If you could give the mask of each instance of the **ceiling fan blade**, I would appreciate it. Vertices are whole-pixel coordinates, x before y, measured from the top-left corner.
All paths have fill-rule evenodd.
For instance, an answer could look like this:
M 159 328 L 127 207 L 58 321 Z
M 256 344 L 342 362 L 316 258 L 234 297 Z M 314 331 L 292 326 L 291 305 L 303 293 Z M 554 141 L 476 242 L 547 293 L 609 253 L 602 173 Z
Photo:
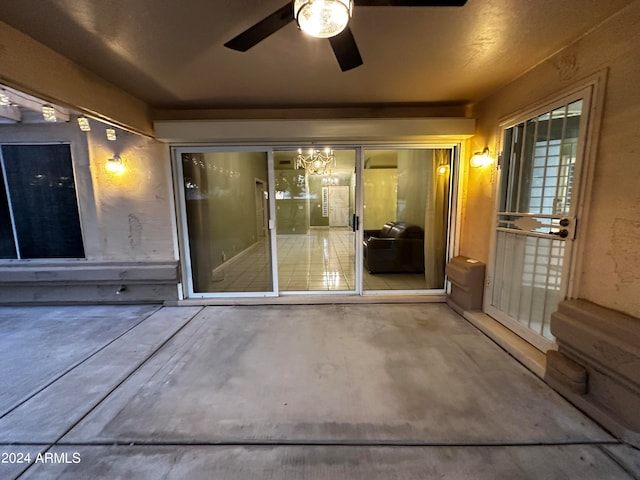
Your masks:
M 464 6 L 468 0 L 354 0 L 355 6 L 385 6 L 390 7 L 394 6 L 405 7 L 457 7 Z
M 284 6 L 229 41 L 223 45 L 226 47 L 238 51 L 245 52 L 269 36 L 287 25 L 294 20 L 293 13 L 293 2 L 290 2 Z
M 363 64 L 355 39 L 348 25 L 341 33 L 336 36 L 328 38 L 334 53 L 342 71 L 344 72 L 357 67 Z

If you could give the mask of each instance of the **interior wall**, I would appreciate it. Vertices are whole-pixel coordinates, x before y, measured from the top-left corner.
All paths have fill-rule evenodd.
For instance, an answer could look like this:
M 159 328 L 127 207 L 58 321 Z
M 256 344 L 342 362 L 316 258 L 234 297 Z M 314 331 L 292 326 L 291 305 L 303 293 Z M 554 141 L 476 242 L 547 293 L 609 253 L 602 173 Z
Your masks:
M 308 193 L 309 184 L 303 172 L 289 168 L 275 170 L 276 210 L 276 228 L 278 234 L 307 234 L 310 224 L 310 199 Z
M 326 186 L 322 184 L 322 177 L 317 175 L 309 175 L 308 178 L 310 205 L 310 226 L 315 227 L 325 227 L 329 226 L 329 216 L 322 216 L 322 188 Z
M 220 251 L 212 251 L 213 264 L 214 268 L 221 263 L 220 258 L 224 258 L 226 262 L 257 242 L 257 214 L 255 204 L 255 178 L 267 181 L 267 160 L 265 152 L 226 152 L 204 154 L 208 164 L 218 168 L 211 170 L 207 169 L 210 198 L 211 213 L 210 224 L 211 239 Z
M 580 256 L 582 267 L 576 278 L 576 296 L 640 318 L 640 254 L 637 246 L 640 242 L 640 192 L 638 188 L 640 137 L 637 133 L 640 114 L 640 65 L 638 54 L 640 50 L 640 30 L 636 24 L 640 14 L 640 1 L 635 1 L 585 36 L 514 81 L 495 94 L 474 106 L 474 116 L 477 120 L 475 136 L 471 140 L 471 153 L 489 147 L 495 157 L 499 120 L 572 87 L 578 87 L 585 78 L 606 70 L 607 83 L 603 101 L 603 111 L 597 111 L 595 120 L 601 119 L 599 135 L 591 139 L 596 147 L 591 195 L 578 228 L 582 249 Z M 488 262 L 494 199 L 495 168 L 483 168 L 467 168 L 466 197 L 463 201 L 460 254 Z
M 380 230 L 385 223 L 396 219 L 397 205 L 397 196 L 398 174 L 397 168 L 381 168 L 377 169 L 363 169 L 364 219 L 363 228 L 366 230 Z
M 398 164 L 397 213 L 396 220 L 420 226 L 423 230 L 425 227 L 425 212 L 427 193 L 429 188 L 428 183 L 432 176 L 429 172 L 433 171 L 433 150 L 419 150 L 402 150 L 398 151 Z

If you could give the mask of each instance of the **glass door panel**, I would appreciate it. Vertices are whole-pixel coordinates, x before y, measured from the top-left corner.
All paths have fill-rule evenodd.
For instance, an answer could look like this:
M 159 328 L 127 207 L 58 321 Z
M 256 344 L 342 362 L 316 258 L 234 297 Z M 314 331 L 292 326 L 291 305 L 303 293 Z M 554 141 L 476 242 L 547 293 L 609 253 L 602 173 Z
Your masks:
M 363 230 L 363 289 L 367 291 L 444 289 L 444 269 L 446 261 L 449 215 L 450 172 L 452 155 L 450 149 L 386 149 L 382 150 L 365 150 L 363 156 Z
M 180 149 L 178 155 L 179 167 L 181 171 L 183 218 L 186 224 L 188 250 L 189 290 L 190 295 L 207 294 L 227 294 L 253 292 L 274 292 L 273 281 L 270 238 L 268 224 L 269 217 L 268 198 L 268 156 L 266 152 L 231 151 L 227 152 Z
M 297 168 L 296 159 L 298 149 L 274 151 L 275 202 L 279 291 L 300 292 L 355 291 L 355 235 L 352 223 L 355 211 L 355 173 L 356 151 L 351 149 L 333 151 L 335 158 L 323 172 L 315 172 L 313 168 Z

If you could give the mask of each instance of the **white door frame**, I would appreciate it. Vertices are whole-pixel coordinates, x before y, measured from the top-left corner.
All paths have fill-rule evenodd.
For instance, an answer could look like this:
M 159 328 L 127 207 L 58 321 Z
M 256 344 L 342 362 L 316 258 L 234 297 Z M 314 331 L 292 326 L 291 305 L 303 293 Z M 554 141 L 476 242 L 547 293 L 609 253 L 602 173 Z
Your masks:
M 173 184 L 177 225 L 177 237 L 182 275 L 182 287 L 181 298 L 199 299 L 230 297 L 273 297 L 284 296 L 279 288 L 278 277 L 277 239 L 275 224 L 276 215 L 275 188 L 274 151 L 291 149 L 292 145 L 270 144 L 258 145 L 212 144 L 205 145 L 199 144 L 170 145 L 171 158 L 173 169 Z M 273 292 L 194 293 L 185 201 L 184 196 L 184 179 L 180 159 L 180 153 L 207 152 L 230 152 L 263 152 L 267 154 L 268 175 L 267 182 L 269 199 L 268 204 L 269 217 L 268 224 L 271 252 Z M 314 295 L 326 295 L 345 294 L 359 296 L 392 295 L 425 295 L 425 291 L 363 291 L 362 281 L 363 273 L 362 234 L 363 224 L 363 188 L 362 184 L 363 168 L 363 149 L 404 149 L 408 148 L 431 149 L 450 149 L 452 153 L 452 175 L 450 197 L 450 214 L 446 261 L 457 254 L 459 246 L 459 225 L 461 213 L 458 207 L 461 177 L 460 172 L 460 152 L 466 148 L 461 137 L 459 140 L 412 142 L 358 143 L 328 142 L 336 148 L 353 149 L 356 155 L 355 211 L 358 222 L 354 240 L 355 256 L 355 289 L 347 291 L 319 291 L 305 292 Z M 429 291 L 427 295 L 444 295 L 448 282 L 445 281 L 445 289 Z M 295 143 L 295 149 L 301 144 Z
M 575 237 L 567 241 L 570 246 L 569 253 L 565 254 L 562 275 L 561 298 L 577 298 L 579 288 L 576 273 L 580 271 L 582 260 L 583 242 L 581 238 L 586 233 L 588 206 L 590 200 L 600 120 L 604 101 L 603 89 L 606 83 L 606 71 L 601 71 L 590 77 L 580 84 L 565 90 L 553 96 L 499 120 L 497 136 L 499 156 L 501 161 L 505 130 L 520 123 L 559 106 L 567 104 L 582 98 L 584 102 L 580 132 L 582 137 L 578 139 L 580 162 L 577 166 L 574 176 L 575 199 L 572 203 L 570 215 L 578 220 L 575 230 Z M 483 311 L 543 352 L 552 349 L 557 349 L 556 341 L 551 341 L 534 332 L 496 308 L 492 304 L 495 270 L 497 234 L 497 214 L 500 198 L 501 172 L 499 160 L 497 167 L 494 187 L 494 200 L 490 247 L 484 295 Z

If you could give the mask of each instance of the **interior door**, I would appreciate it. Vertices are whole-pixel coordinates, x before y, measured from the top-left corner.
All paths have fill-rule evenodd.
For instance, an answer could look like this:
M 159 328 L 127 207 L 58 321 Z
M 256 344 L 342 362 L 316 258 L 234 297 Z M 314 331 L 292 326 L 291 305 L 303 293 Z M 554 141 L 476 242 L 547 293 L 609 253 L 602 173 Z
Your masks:
M 345 227 L 349 226 L 350 208 L 350 186 L 329 186 L 329 194 L 328 198 L 329 210 L 329 225 L 332 227 Z
M 495 224 L 494 254 L 485 304 L 488 313 L 544 352 L 553 346 L 553 337 L 550 331 L 550 317 L 566 294 L 571 268 L 571 258 L 577 231 L 577 203 L 583 160 L 584 144 L 589 97 L 587 90 L 566 99 L 562 103 L 505 128 L 503 134 L 503 153 L 501 158 L 498 203 Z

